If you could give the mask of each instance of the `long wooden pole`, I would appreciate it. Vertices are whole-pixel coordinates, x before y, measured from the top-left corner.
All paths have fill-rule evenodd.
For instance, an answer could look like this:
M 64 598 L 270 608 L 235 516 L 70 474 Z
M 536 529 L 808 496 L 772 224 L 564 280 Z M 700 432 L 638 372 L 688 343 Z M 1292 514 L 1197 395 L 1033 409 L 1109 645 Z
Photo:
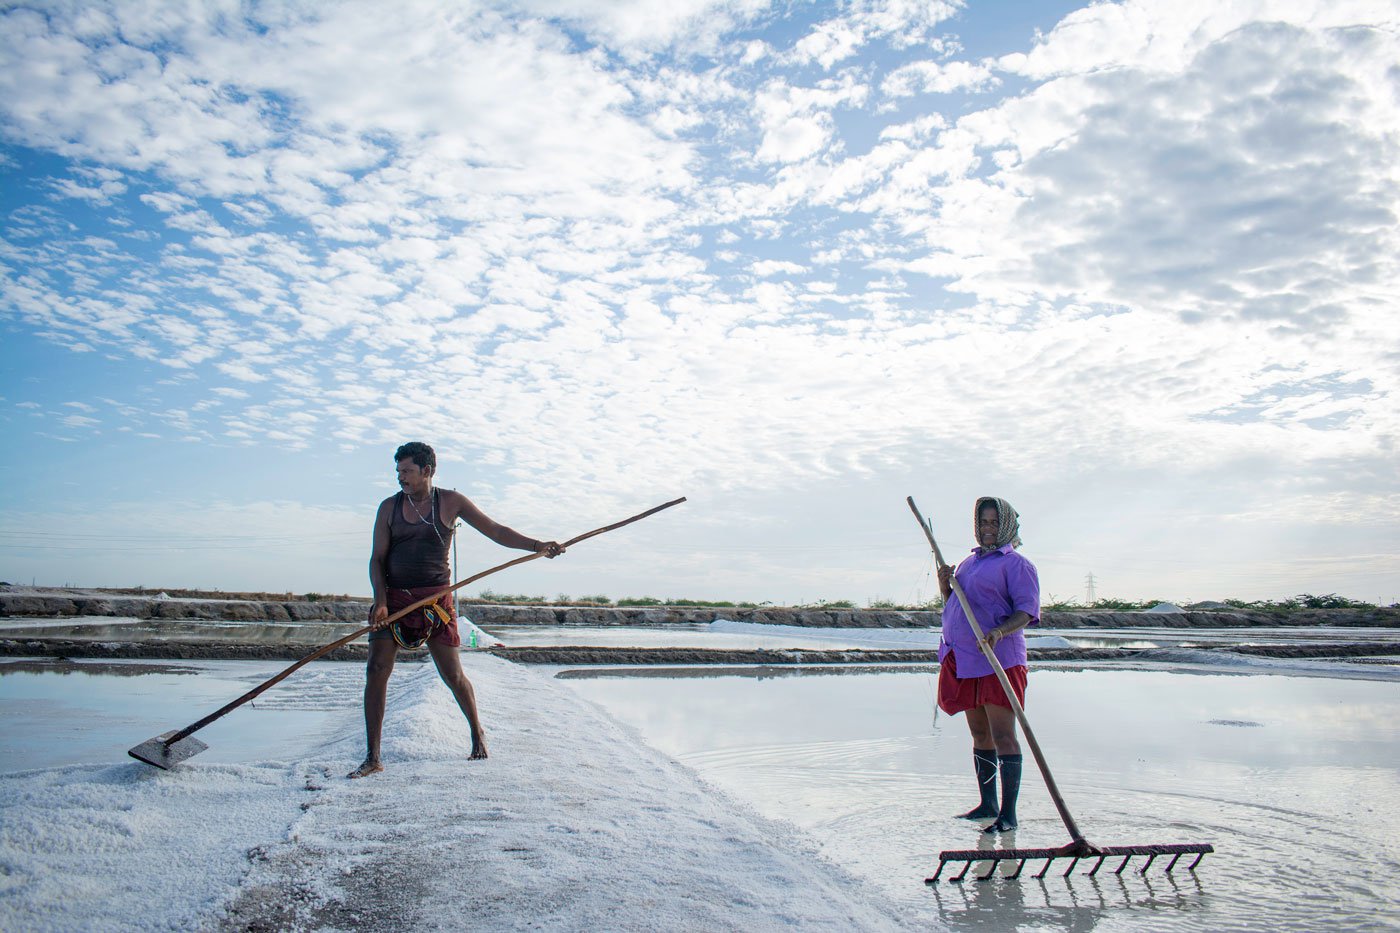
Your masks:
M 273 677 L 213 713 L 175 733 L 163 742 L 168 747 L 210 724 L 273 686 L 306 664 L 311 662 L 371 631 L 372 626 L 365 626 L 346 636 L 316 650 Z M 545 552 L 540 551 L 511 560 L 476 574 L 415 602 L 388 617 L 386 625 L 462 587 L 502 570 L 546 556 Z M 615 523 L 581 534 L 563 543 L 561 547 L 566 548 L 587 539 L 635 522 L 686 501 L 686 497 L 681 497 Z
M 953 576 L 951 586 L 966 616 L 983 654 L 990 663 L 1003 688 L 1044 779 L 1051 797 L 1073 841 L 1069 847 L 1092 849 L 1091 845 L 1085 840 L 1061 795 L 1029 722 L 1002 666 L 989 645 L 960 583 Z M 931 524 L 924 519 L 911 495 L 906 500 L 932 548 L 938 568 L 947 566 L 931 531 Z

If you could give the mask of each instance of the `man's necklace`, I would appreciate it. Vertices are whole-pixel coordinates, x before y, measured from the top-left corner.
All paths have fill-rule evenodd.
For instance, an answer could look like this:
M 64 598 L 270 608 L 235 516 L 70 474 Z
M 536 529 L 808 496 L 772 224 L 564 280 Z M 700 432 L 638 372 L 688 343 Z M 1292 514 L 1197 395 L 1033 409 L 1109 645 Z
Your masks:
M 405 496 L 410 506 L 418 517 L 420 523 L 429 525 L 432 529 L 440 542 L 445 548 L 446 544 L 436 526 L 435 513 L 435 496 L 431 486 L 427 497 L 430 504 L 430 516 L 426 518 L 422 516 L 410 493 L 405 492 Z

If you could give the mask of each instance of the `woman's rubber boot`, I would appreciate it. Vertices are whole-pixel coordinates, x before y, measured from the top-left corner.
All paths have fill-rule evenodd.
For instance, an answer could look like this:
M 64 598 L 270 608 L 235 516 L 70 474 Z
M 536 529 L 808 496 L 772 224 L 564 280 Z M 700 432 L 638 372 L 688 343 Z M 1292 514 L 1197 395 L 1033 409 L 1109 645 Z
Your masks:
M 973 754 L 980 796 L 980 805 L 974 809 L 959 816 L 963 819 L 978 820 L 996 818 L 999 813 L 997 802 L 997 780 L 998 756 L 995 749 L 974 749 Z
M 1023 759 L 1021 753 L 1012 755 L 1001 755 L 999 760 L 1001 780 L 1001 800 L 1000 811 L 995 822 L 983 831 L 990 833 L 1011 831 L 1017 828 L 1016 806 L 1021 779 Z

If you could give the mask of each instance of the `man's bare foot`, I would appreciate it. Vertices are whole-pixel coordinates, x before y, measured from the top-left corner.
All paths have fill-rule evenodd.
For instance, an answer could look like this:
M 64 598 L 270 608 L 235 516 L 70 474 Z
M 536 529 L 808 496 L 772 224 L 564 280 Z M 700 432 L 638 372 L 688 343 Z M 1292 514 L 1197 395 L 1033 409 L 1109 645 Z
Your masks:
M 477 730 L 472 736 L 472 749 L 468 760 L 479 760 L 489 758 L 483 730 Z
M 385 769 L 377 758 L 369 757 L 359 767 L 347 775 L 347 779 L 356 779 L 368 776 L 377 773 L 381 772 Z

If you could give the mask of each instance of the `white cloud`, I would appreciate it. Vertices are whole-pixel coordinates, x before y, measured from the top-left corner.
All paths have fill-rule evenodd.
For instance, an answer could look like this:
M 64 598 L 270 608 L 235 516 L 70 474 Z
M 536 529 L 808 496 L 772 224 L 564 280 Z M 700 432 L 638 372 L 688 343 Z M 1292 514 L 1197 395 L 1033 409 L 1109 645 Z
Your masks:
M 797 275 L 807 272 L 806 267 L 792 262 L 773 260 L 758 261 L 752 265 L 753 273 L 759 277 L 767 277 L 786 274 Z
M 1348 119 L 1361 108 L 1376 106 L 1365 87 L 1338 75 L 1327 63 L 1342 51 L 1389 56 L 1396 46 L 1278 26 L 1242 29 L 1208 48 L 1180 75 L 1162 79 L 1135 72 L 1077 82 L 1080 87 L 1095 85 L 1081 123 L 1050 148 L 1033 149 L 989 179 L 962 179 L 943 195 L 948 204 L 927 237 L 950 252 L 940 266 L 962 286 L 985 297 L 1014 302 L 1033 294 L 1169 312 L 1188 320 L 1227 314 L 1252 325 L 1326 334 L 1348 318 L 1347 308 L 1379 282 L 1395 282 L 1394 237 L 1400 182 L 1390 171 L 1398 145 L 1381 123 Z M 960 231 L 975 226 L 981 239 L 970 244 Z M 1257 68 L 1262 56 L 1272 63 L 1268 72 Z
M 940 2 L 928 0 L 857 0 L 843 5 L 842 13 L 817 23 L 811 31 L 795 43 L 786 57 L 796 64 L 814 63 L 828 70 L 838 63 L 848 60 L 868 44 L 877 40 L 887 40 L 897 47 L 928 45 L 937 50 L 944 48 L 944 40 L 931 32 L 938 24 L 954 15 L 963 4 L 959 2 Z
M 222 362 L 217 364 L 217 368 L 227 376 L 241 381 L 253 383 L 266 381 L 268 377 L 264 375 L 251 365 L 240 360 L 239 362 Z
M 788 163 L 800 161 L 823 150 L 833 134 L 834 124 L 831 112 L 838 107 L 857 106 L 866 98 L 868 89 L 848 75 L 838 79 L 824 81 L 813 87 L 800 87 L 772 81 L 758 96 L 754 106 L 760 117 L 764 135 L 756 156 L 760 161 Z
M 190 197 L 174 192 L 143 193 L 139 199 L 162 213 L 172 214 L 182 212 L 194 207 L 196 202 Z
M 0 251 L 5 320 L 70 349 L 159 362 L 192 397 L 138 405 L 179 436 L 304 448 L 325 437 L 353 447 L 395 440 L 405 425 L 472 450 L 506 507 L 537 514 L 560 487 L 606 511 L 640 489 L 778 489 L 824 477 L 888 475 L 971 456 L 999 481 L 1029 484 L 1104 470 L 1212 474 L 1228 464 L 1380 460 L 1396 437 L 1397 126 L 1394 29 L 1369 26 L 1359 6 L 1097 4 L 1071 16 L 1024 54 L 989 65 L 947 60 L 936 26 L 956 10 L 940 3 L 851 3 L 825 20 L 804 6 L 803 28 L 716 46 L 713 61 L 686 58 L 732 26 L 790 14 L 749 4 L 620 5 L 546 2 L 471 10 L 408 2 L 387 20 L 374 5 L 258 8 L 266 33 L 200 8 L 58 8 L 46 19 L 19 9 L 6 14 L 0 112 L 8 139 L 97 167 L 66 182 L 110 195 L 63 206 L 126 222 L 158 214 L 156 244 L 84 230 L 50 207 L 12 213 Z M 934 93 L 999 89 L 996 74 L 1015 78 L 1016 93 L 943 112 Z
M 890 73 L 881 84 L 881 92 L 890 97 L 906 97 L 921 93 L 947 93 L 958 90 L 983 90 L 996 82 L 992 69 L 989 65 L 960 61 L 943 63 L 925 61 L 911 63 L 901 67 Z
M 106 181 L 93 186 L 85 186 L 72 179 L 59 179 L 54 183 L 53 188 L 58 194 L 64 197 L 78 198 L 104 205 L 110 203 L 114 196 L 124 193 L 127 189 L 126 185 L 116 181 Z
M 768 0 L 672 0 L 664 4 L 648 0 L 525 0 L 518 4 L 502 4 L 503 8 L 561 20 L 582 26 L 591 37 L 626 53 L 649 53 L 679 44 L 689 51 L 712 51 L 723 34 L 763 13 L 769 6 Z

